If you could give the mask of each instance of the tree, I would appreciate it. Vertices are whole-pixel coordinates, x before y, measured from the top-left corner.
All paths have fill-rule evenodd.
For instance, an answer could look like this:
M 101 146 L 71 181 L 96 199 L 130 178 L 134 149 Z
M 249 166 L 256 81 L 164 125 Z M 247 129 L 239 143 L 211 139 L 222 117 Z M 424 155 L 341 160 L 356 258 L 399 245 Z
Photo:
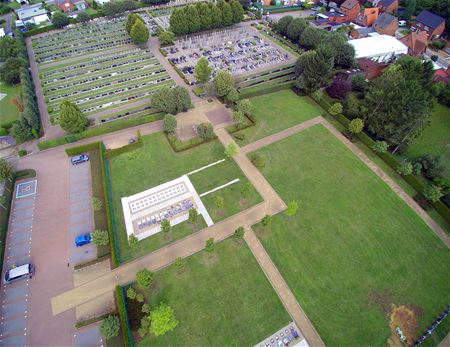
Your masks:
M 278 20 L 277 22 L 273 24 L 273 30 L 283 36 L 286 36 L 287 32 L 287 30 L 289 26 L 293 20 L 293 17 L 290 15 L 286 15 Z
M 20 76 L 21 68 L 25 66 L 26 62 L 21 58 L 17 58 L 13 57 L 7 59 L 5 63 L 1 65 L 0 70 L 0 80 L 11 86 L 20 82 Z
M 158 111 L 172 114 L 176 114 L 177 110 L 176 109 L 175 99 L 174 94 L 172 89 L 168 87 L 161 87 L 156 90 L 152 95 L 151 100 L 151 104 L 154 109 Z
M 136 21 L 137 20 L 141 20 L 142 22 L 142 18 L 139 15 L 134 13 L 129 13 L 131 14 L 128 14 L 125 25 L 126 31 L 130 34 L 132 28 Z
M 235 142 L 230 142 L 232 143 L 228 144 L 226 148 L 224 153 L 227 158 L 231 158 L 237 155 L 238 153 L 238 147 Z
M 230 5 L 232 13 L 232 21 L 233 23 L 237 23 L 241 22 L 244 18 L 244 10 L 242 6 L 238 0 L 231 0 L 230 3 Z
M 139 239 L 133 234 L 132 233 L 129 237 L 129 243 L 130 247 L 134 248 L 134 247 L 138 245 Z
M 129 286 L 126 292 L 127 298 L 132 299 L 130 300 L 134 300 L 135 299 L 137 294 L 135 289 L 134 288 L 130 286 L 130 288 Z
M 211 27 L 214 28 L 218 28 L 223 26 L 222 18 L 222 14 L 220 9 L 217 6 L 213 5 L 212 4 L 211 11 Z
M 93 210 L 96 211 L 96 212 L 101 210 L 103 206 L 102 201 L 96 197 L 93 197 L 91 202 Z
M 142 312 L 148 314 L 151 312 L 151 308 L 150 304 L 147 303 L 143 304 L 143 305 L 141 309 Z
M 435 185 L 431 184 L 431 185 L 426 186 L 423 192 L 424 197 L 431 202 L 437 202 L 443 195 L 441 188 Z
M 182 9 L 176 8 L 175 8 L 172 13 L 169 20 L 170 24 L 170 30 L 176 35 L 181 35 L 186 33 L 186 26 L 184 13 Z
M 271 221 L 271 216 L 267 215 L 265 215 L 261 221 L 262 226 L 266 227 L 270 225 Z
M 33 137 L 32 128 L 24 117 L 20 117 L 14 124 L 11 131 L 11 134 L 13 137 L 22 141 L 25 141 Z
M 364 119 L 368 129 L 377 139 L 384 140 L 388 143 L 406 148 L 412 139 L 419 135 L 428 122 L 433 105 L 433 97 L 431 93 L 431 80 L 432 72 L 428 63 L 412 57 L 403 57 L 384 71 L 380 77 L 372 81 L 363 101 Z
M 202 2 L 198 2 L 195 6 L 197 7 L 197 11 L 199 16 L 200 28 L 200 30 L 207 30 L 211 28 L 212 26 L 211 9 L 207 4 Z
M 117 336 L 119 331 L 120 325 L 119 319 L 118 316 L 114 315 L 110 315 L 104 319 L 100 325 L 100 332 L 103 337 L 107 340 Z
M 132 27 L 130 32 L 130 36 L 135 44 L 143 44 L 147 42 L 150 36 L 149 31 L 145 24 L 140 20 L 136 20 Z
M 186 29 L 188 33 L 193 33 L 197 32 L 201 29 L 201 25 L 200 21 L 199 14 L 195 5 L 191 4 L 190 4 L 183 8 L 187 23 L 187 27 Z
M 159 307 L 158 307 L 150 313 L 150 322 L 151 320 L 150 328 L 150 332 L 157 337 L 163 335 L 169 331 L 171 331 L 180 323 L 176 319 L 174 314 L 174 310 L 169 306 L 163 303 L 161 303 Z
M 86 116 L 80 111 L 77 105 L 65 99 L 60 105 L 60 112 L 58 120 L 59 124 L 63 130 L 72 133 L 79 133 L 83 131 L 87 128 L 88 124 L 88 120 Z
M 359 133 L 363 130 L 364 125 L 364 121 L 363 120 L 359 118 L 354 118 L 348 125 L 348 130 L 351 134 L 355 135 Z
M 7 180 L 11 181 L 14 173 L 13 166 L 10 162 L 3 158 L 0 158 L 0 182 Z
M 60 12 L 55 12 L 52 16 L 52 23 L 56 28 L 60 29 L 69 24 L 69 20 L 67 16 L 64 14 Z
M 208 253 L 212 253 L 214 250 L 214 238 L 210 238 L 206 240 L 205 249 Z
M 237 102 L 235 108 L 238 111 L 247 116 L 252 115 L 251 107 L 252 109 L 251 101 L 248 99 L 242 99 Z
M 83 11 L 81 12 L 79 12 L 76 17 L 78 21 L 82 23 L 86 23 L 90 20 L 90 16 L 86 13 L 88 12 Z
M 8 58 L 12 58 L 17 57 L 18 53 L 18 46 L 16 41 L 17 40 L 12 37 L 6 36 L 0 38 L 0 61 L 5 62 Z
M 198 60 L 194 70 L 194 75 L 198 83 L 203 84 L 207 82 L 210 78 L 211 77 L 212 69 L 209 65 L 209 64 L 208 60 L 204 57 L 203 57 Z
M 387 142 L 383 141 L 376 141 L 372 147 L 372 150 L 377 153 L 386 153 L 388 149 L 388 145 Z
M 348 81 L 343 78 L 337 77 L 335 78 L 334 78 L 332 83 L 328 88 L 327 86 L 326 90 L 329 96 L 342 100 L 344 100 L 347 96 L 351 90 L 351 82 Z
M 109 244 L 109 235 L 107 230 L 94 230 L 92 233 L 92 242 L 97 246 L 105 246 Z
M 167 31 L 167 30 L 165 31 L 161 31 L 158 35 L 159 43 L 160 41 L 161 45 L 169 45 L 173 44 L 174 38 L 175 38 L 175 34 L 171 31 Z
M 177 122 L 176 118 L 172 115 L 171 114 L 167 114 L 164 116 L 163 123 L 163 131 L 168 134 L 170 133 L 174 133 L 177 127 Z
M 319 46 L 322 42 L 326 34 L 324 33 L 326 33 L 323 29 L 315 28 L 311 26 L 307 26 L 304 30 L 299 37 L 298 42 L 301 46 L 307 49 L 314 49 Z
M 239 227 L 235 230 L 234 235 L 237 239 L 243 239 L 245 234 L 245 230 L 244 227 L 241 226 Z
M 305 29 L 309 27 L 309 25 L 304 18 L 296 18 L 290 22 L 287 28 L 286 32 L 286 36 L 292 41 L 296 43 L 302 34 Z
M 353 77 L 351 81 L 351 84 L 352 88 L 354 91 L 362 93 L 364 95 L 366 92 L 368 88 L 368 83 L 363 75 L 358 75 L 354 77 Z
M 333 58 L 325 55 L 323 51 L 309 51 L 302 54 L 298 59 L 295 66 L 296 86 L 302 89 L 307 93 L 311 93 L 327 85 L 330 81 L 333 69 Z
M 243 197 L 247 197 L 249 194 L 251 190 L 251 186 L 252 187 L 250 183 L 248 182 L 246 182 L 242 187 L 240 192 Z
M 194 223 L 196 223 L 198 218 L 198 213 L 196 209 L 195 208 L 191 208 L 190 210 L 189 208 L 189 216 L 188 218 L 189 222 Z
M 215 200 L 215 204 L 217 208 L 218 209 L 220 210 L 224 208 L 224 198 L 221 196 L 217 196 Z
M 154 280 L 154 273 L 145 268 L 143 268 L 136 273 L 136 280 L 139 286 L 143 287 L 144 288 L 148 288 L 153 284 Z
M 138 293 L 136 296 L 136 301 L 140 303 L 144 302 L 144 295 L 142 293 Z
M 233 15 L 230 4 L 226 2 L 223 0 L 218 0 L 216 6 L 221 10 L 222 18 L 222 26 L 229 26 L 234 23 L 233 22 Z
M 297 212 L 298 207 L 298 203 L 294 200 L 294 201 L 289 202 L 285 213 L 288 217 L 290 217 L 294 216 Z
M 185 112 L 192 106 L 191 101 L 191 99 L 189 93 L 186 88 L 180 86 L 176 86 L 173 90 L 176 111 L 177 113 L 181 112 Z
M 209 123 L 202 123 L 197 126 L 197 132 L 198 136 L 202 139 L 207 140 L 211 139 L 215 137 L 215 134 L 213 130 L 213 126 Z
M 410 175 L 412 174 L 413 168 L 412 164 L 410 162 L 406 161 L 402 161 L 396 168 L 397 173 L 403 176 Z
M 169 220 L 165 219 L 161 222 L 161 230 L 162 232 L 167 234 L 168 233 L 171 231 L 171 225 Z
M 227 102 L 232 104 L 239 100 L 239 94 L 236 88 L 232 88 L 225 97 L 225 99 Z
M 337 115 L 342 113 L 343 108 L 342 104 L 338 103 L 334 103 L 328 110 L 328 112 L 332 115 Z
M 235 86 L 235 82 L 231 74 L 227 72 L 223 71 L 219 71 L 213 81 L 216 93 L 218 97 L 223 98 L 228 95 L 228 94 Z

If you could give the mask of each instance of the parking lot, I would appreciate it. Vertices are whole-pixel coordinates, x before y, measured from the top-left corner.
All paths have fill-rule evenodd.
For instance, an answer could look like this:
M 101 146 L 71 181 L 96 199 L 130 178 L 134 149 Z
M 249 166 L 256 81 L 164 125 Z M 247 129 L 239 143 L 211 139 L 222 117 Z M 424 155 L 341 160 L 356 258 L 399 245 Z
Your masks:
M 88 326 L 79 330 L 73 337 L 73 347 L 85 347 L 87 346 L 92 347 L 103 347 L 103 340 L 99 330 L 99 322 Z
M 37 189 L 37 179 L 29 179 L 16 183 L 12 203 L 9 227 L 6 242 L 4 266 L 2 276 L 11 268 L 29 263 L 32 263 L 31 250 L 35 204 L 35 196 Z M 8 284 L 2 284 L 1 295 L 2 304 L 0 310 L 0 345 L 11 346 L 22 345 L 26 345 L 27 333 L 28 301 L 30 279 L 20 279 L 15 282 Z
M 97 251 L 96 246 L 91 243 L 77 248 L 75 244 L 75 239 L 78 235 L 92 232 L 94 228 L 93 214 L 91 202 L 92 197 L 92 193 L 90 171 L 90 163 L 87 162 L 76 165 L 69 164 L 69 180 L 70 188 L 69 197 L 70 201 L 69 230 L 68 240 L 69 244 L 69 262 L 71 266 L 92 260 L 97 257 Z

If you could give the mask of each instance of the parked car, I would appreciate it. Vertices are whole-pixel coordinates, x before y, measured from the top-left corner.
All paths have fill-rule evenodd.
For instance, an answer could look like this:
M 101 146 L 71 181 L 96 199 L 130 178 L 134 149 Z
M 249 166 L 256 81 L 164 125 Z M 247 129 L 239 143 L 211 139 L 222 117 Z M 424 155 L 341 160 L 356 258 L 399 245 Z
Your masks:
M 34 274 L 35 270 L 34 266 L 31 264 L 26 264 L 16 267 L 14 267 L 9 270 L 5 272 L 4 279 L 4 283 L 10 283 L 16 280 L 21 279 L 32 278 L 33 274 Z
M 295 339 L 299 337 L 298 333 L 297 332 L 294 328 L 292 328 L 291 326 L 290 331 L 292 335 Z
M 78 235 L 75 239 L 75 243 L 76 247 L 80 247 L 90 243 L 92 242 L 92 238 L 91 233 L 86 233 L 88 234 L 84 234 Z
M 71 160 L 72 165 L 76 165 L 89 161 L 89 156 L 86 154 L 81 154 L 72 157 Z
M 399 26 L 402 27 L 406 26 L 407 24 L 406 20 L 400 20 L 399 22 Z

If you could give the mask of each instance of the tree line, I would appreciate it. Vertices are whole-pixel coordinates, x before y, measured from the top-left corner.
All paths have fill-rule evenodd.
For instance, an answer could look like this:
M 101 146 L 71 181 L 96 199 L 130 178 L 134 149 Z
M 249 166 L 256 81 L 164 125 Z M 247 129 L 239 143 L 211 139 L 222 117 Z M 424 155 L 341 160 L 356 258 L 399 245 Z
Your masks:
M 19 118 L 12 127 L 10 134 L 20 141 L 25 141 L 34 137 L 39 137 L 40 127 L 40 117 L 38 105 L 32 78 L 29 68 L 29 62 L 25 39 L 22 32 L 17 30 L 14 38 L 6 37 L 1 38 L 0 45 L 1 50 L 0 59 L 5 62 L 0 69 L 1 80 L 5 83 L 11 85 L 21 83 L 21 91 L 17 106 L 21 113 Z
M 143 44 L 147 42 L 150 36 L 149 31 L 144 21 L 140 15 L 132 13 L 127 16 L 126 25 L 125 23 L 126 30 L 132 39 L 134 43 L 139 44 Z
M 214 5 L 212 2 L 191 4 L 182 8 L 175 8 L 170 17 L 170 30 L 176 35 L 183 35 L 211 29 L 219 28 L 229 26 L 242 21 L 244 17 L 244 11 L 238 0 L 232 0 L 228 2 L 220 0 Z

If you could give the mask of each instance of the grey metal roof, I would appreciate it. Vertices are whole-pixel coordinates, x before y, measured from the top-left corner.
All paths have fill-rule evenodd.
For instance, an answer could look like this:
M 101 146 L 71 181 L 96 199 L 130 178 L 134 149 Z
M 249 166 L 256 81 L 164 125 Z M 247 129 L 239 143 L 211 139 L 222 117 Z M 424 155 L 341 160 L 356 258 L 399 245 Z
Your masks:
M 23 7 L 16 11 L 17 15 L 20 20 L 31 18 L 40 15 L 48 14 L 46 9 L 40 7 L 43 5 L 39 3 L 39 4 Z
M 436 28 L 440 25 L 445 22 L 445 19 L 429 11 L 425 10 L 424 10 L 416 17 L 416 21 L 420 22 L 431 28 Z

